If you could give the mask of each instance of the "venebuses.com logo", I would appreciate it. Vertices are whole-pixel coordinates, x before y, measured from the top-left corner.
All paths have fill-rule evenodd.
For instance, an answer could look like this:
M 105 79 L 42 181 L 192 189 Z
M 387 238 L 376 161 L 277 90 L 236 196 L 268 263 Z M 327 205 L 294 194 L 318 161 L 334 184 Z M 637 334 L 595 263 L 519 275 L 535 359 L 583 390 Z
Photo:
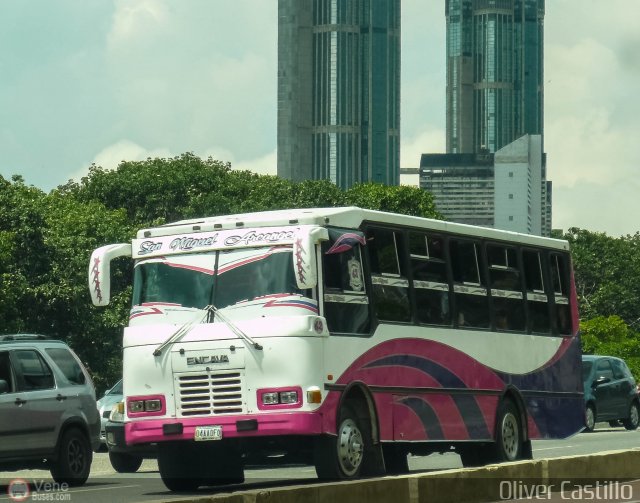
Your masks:
M 42 480 L 30 482 L 20 478 L 11 480 L 7 486 L 7 493 L 11 501 L 19 502 L 23 502 L 28 500 L 33 501 L 71 501 L 71 496 L 68 483 L 60 483 Z
M 30 488 L 29 484 L 26 480 L 22 479 L 14 479 L 7 485 L 7 493 L 9 497 L 12 501 L 16 501 L 20 502 L 28 499 L 30 494 Z

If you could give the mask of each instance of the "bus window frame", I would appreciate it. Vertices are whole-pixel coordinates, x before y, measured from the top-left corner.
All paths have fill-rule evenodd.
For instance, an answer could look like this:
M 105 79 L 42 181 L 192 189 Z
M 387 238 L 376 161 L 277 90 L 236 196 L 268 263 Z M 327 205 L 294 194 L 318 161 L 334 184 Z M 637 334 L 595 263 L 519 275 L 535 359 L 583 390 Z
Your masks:
M 371 294 L 370 307 L 372 334 L 380 324 L 395 324 L 404 326 L 417 325 L 415 314 L 415 302 L 410 273 L 408 233 L 409 228 L 383 224 L 376 222 L 364 222 L 360 229 L 364 234 L 368 243 L 371 239 L 369 232 L 372 230 L 377 231 L 392 232 L 394 237 L 394 243 L 396 254 L 396 260 L 399 270 L 399 274 L 383 272 L 373 273 L 372 268 L 371 248 L 368 244 L 365 251 L 365 282 L 368 281 Z M 374 289 L 374 285 L 380 285 L 407 289 L 408 307 L 409 311 L 407 321 L 380 319 L 376 302 Z M 404 283 L 395 285 L 386 282 L 394 280 Z M 400 241 L 398 245 L 398 237 Z

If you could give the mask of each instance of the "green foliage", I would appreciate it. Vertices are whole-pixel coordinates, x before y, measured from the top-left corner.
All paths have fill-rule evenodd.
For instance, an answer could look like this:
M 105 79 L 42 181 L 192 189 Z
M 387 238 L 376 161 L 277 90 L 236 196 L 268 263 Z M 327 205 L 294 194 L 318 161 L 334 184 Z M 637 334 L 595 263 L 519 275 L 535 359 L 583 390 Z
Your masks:
M 436 210 L 432 195 L 417 187 L 407 186 L 387 186 L 379 184 L 367 183 L 369 184 L 356 184 L 346 192 L 347 201 L 352 205 L 365 208 L 417 216 L 442 219 L 443 217 Z
M 625 360 L 636 378 L 640 383 L 640 334 L 630 329 L 628 325 L 619 316 L 613 315 L 608 317 L 598 316 L 589 320 L 581 321 L 580 326 L 582 339 L 583 353 L 615 356 Z
M 616 238 L 610 237 L 603 233 L 592 232 L 572 227 L 564 237 L 570 242 L 575 272 L 576 286 L 580 304 L 581 317 L 586 320 L 600 316 L 607 317 L 613 315 L 619 316 L 629 325 L 634 325 L 640 317 L 640 240 L 640 234 Z

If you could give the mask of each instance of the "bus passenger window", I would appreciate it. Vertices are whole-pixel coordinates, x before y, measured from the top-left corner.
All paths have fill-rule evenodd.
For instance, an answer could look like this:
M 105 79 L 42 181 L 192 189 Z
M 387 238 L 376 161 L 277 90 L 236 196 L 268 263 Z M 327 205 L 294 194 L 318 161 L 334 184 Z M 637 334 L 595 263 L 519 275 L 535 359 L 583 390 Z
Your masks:
M 404 241 L 402 233 L 387 229 L 369 228 L 366 233 L 367 245 L 371 266 L 372 296 L 377 319 L 383 321 L 411 322 L 411 313 L 409 295 L 409 284 L 405 270 L 405 252 Z
M 444 239 L 440 236 L 413 232 L 409 232 L 409 241 L 410 262 L 416 305 L 416 317 L 418 322 L 427 324 L 442 325 L 450 325 L 451 319 L 449 304 L 449 285 L 446 266 L 445 246 Z
M 526 325 L 522 287 L 516 249 L 512 247 L 508 247 L 497 245 L 487 245 L 487 257 L 493 307 L 495 329 L 499 331 L 525 331 Z
M 557 253 L 550 254 L 551 275 L 554 291 L 554 297 L 555 319 L 558 333 L 562 335 L 570 335 L 572 332 L 572 327 L 571 312 L 569 306 L 569 286 L 568 263 L 568 257 Z
M 551 330 L 550 316 L 548 298 L 545 288 L 543 269 L 543 261 L 540 251 L 524 250 L 522 254 L 523 260 L 523 265 L 526 293 L 526 303 L 529 319 L 529 329 L 532 333 L 541 334 L 549 334 Z
M 480 249 L 477 243 L 467 240 L 450 240 L 450 255 L 454 282 L 453 287 L 455 303 L 457 326 L 476 328 L 490 328 L 490 321 L 488 299 L 488 292 L 483 279 Z

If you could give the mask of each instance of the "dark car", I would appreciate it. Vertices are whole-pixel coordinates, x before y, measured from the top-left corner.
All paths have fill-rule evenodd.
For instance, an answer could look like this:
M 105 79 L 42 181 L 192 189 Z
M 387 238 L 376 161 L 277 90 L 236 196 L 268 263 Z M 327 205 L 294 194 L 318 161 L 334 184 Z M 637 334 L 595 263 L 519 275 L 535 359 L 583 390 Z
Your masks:
M 640 402 L 635 380 L 626 364 L 622 359 L 610 356 L 592 355 L 582 355 L 582 368 L 585 404 L 585 431 L 593 431 L 597 422 L 608 422 L 613 426 L 617 426 L 620 422 L 627 430 L 634 430 L 638 427 L 640 420 Z

